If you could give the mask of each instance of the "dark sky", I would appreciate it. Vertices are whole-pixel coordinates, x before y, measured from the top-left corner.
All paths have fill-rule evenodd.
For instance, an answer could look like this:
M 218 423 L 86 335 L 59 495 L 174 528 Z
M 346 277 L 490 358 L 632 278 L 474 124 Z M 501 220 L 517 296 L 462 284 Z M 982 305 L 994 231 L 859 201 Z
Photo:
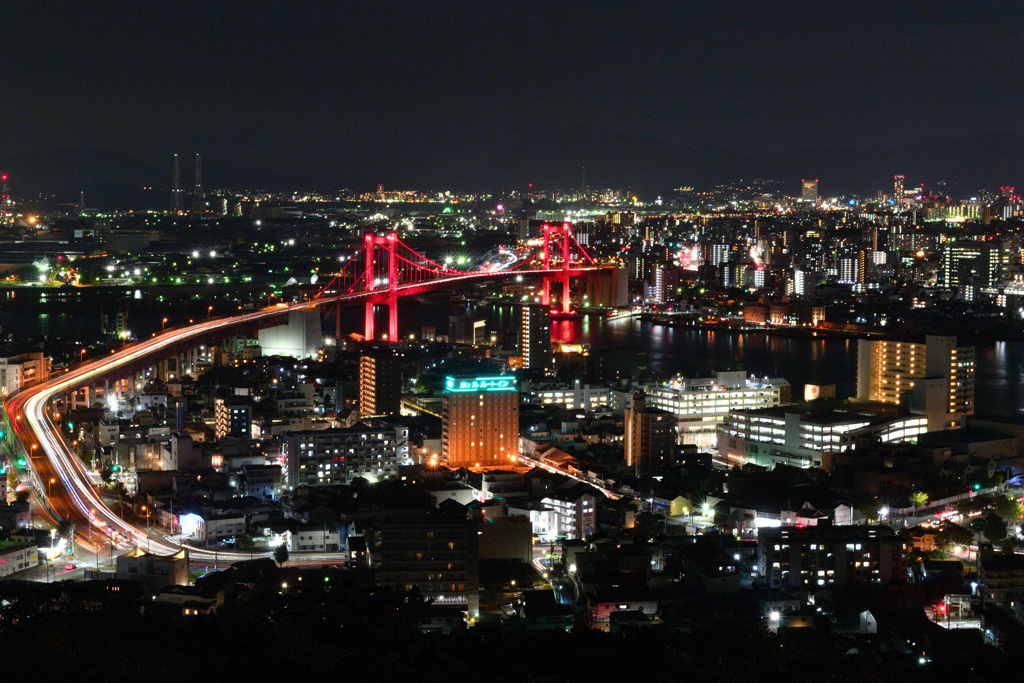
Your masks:
M 3 68 L 0 158 L 50 148 L 90 148 L 134 155 L 147 163 L 165 165 L 170 154 L 202 152 L 207 164 L 231 164 L 323 181 L 379 175 L 409 183 L 441 177 L 439 169 L 467 167 L 531 138 L 570 128 L 623 139 L 633 136 L 684 147 L 711 145 L 754 154 L 821 146 L 867 149 L 1008 132 L 1019 134 L 1024 117 L 1024 2 L 672 2 L 646 3 L 593 1 L 521 3 L 481 0 L 469 3 L 120 2 L 116 4 L 45 2 L 5 3 L 0 21 Z M 993 152 L 1021 155 L 1018 148 Z

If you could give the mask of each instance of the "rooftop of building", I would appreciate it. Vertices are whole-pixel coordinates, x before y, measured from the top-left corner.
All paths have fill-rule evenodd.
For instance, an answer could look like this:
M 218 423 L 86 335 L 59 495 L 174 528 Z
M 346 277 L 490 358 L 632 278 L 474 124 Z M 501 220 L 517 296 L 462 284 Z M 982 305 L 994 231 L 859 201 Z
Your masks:
M 958 429 L 946 430 L 923 434 L 918 437 L 918 446 L 929 448 L 952 444 L 963 445 L 1005 440 L 1016 438 L 1012 435 L 1005 434 L 991 429 L 967 425 L 969 426 Z
M 877 538 L 895 538 L 895 532 L 891 527 L 878 525 L 834 525 L 820 520 L 817 525 L 797 526 L 765 527 L 758 530 L 759 536 L 782 538 L 786 537 L 803 539 L 826 538 L 830 537 L 835 538 L 867 538 L 873 536 Z M 1023 563 L 1024 556 L 1020 556 Z
M 857 421 L 886 421 L 898 415 L 897 406 L 887 403 L 868 401 L 849 401 L 845 399 L 820 399 L 813 401 L 776 407 L 737 409 L 732 412 L 750 415 L 773 417 L 784 420 L 788 415 L 798 415 L 802 422 L 820 424 L 841 424 Z

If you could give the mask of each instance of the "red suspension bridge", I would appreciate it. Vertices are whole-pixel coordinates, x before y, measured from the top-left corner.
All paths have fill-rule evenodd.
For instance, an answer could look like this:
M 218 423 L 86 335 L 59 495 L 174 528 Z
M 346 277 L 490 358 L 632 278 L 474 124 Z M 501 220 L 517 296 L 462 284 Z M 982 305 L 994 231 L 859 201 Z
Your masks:
M 533 240 L 520 250 L 508 252 L 507 260 L 472 271 L 455 269 L 430 259 L 407 245 L 393 232 L 382 235 L 367 233 L 359 248 L 342 269 L 315 296 L 314 301 L 335 300 L 336 336 L 340 336 L 340 316 L 337 312 L 344 301 L 362 293 L 365 307 L 364 337 L 369 340 L 375 339 L 374 309 L 378 305 L 387 305 L 389 314 L 387 340 L 398 341 L 398 298 L 452 285 L 462 281 L 484 280 L 527 275 L 544 277 L 541 304 L 551 306 L 551 282 L 561 282 L 560 304 L 562 313 L 571 313 L 570 280 L 575 277 L 592 277 L 599 274 L 599 266 L 577 241 L 569 223 L 558 226 L 543 225 L 538 239 Z

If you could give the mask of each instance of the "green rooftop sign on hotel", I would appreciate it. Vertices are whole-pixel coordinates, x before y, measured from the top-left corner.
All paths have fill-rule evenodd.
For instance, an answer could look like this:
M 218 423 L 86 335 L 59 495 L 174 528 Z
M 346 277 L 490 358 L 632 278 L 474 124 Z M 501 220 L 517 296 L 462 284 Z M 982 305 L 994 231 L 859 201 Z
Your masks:
M 445 381 L 445 391 L 456 393 L 463 392 L 481 392 L 516 391 L 515 377 L 510 376 L 481 377 L 471 378 L 458 378 L 448 376 Z

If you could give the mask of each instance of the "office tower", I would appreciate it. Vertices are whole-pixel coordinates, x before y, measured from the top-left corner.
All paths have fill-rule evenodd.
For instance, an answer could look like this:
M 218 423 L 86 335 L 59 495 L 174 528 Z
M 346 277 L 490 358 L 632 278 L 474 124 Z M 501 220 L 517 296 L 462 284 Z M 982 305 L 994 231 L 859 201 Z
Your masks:
M 523 370 L 542 370 L 546 374 L 550 374 L 553 369 L 551 342 L 551 329 L 550 308 L 539 304 L 526 304 L 521 307 L 521 317 L 519 335 L 519 350 L 523 360 Z
M 899 207 L 904 206 L 905 198 L 905 191 L 904 187 L 905 175 L 894 175 L 894 198 L 895 204 Z
M 858 340 L 857 399 L 896 403 L 900 403 L 903 398 L 925 379 L 933 378 L 941 381 L 937 389 L 932 387 L 927 390 L 941 390 L 945 397 L 943 403 L 947 412 L 969 415 L 974 413 L 975 367 L 975 346 L 958 347 L 956 337 L 948 336 L 928 335 L 924 344 L 892 341 Z
M 625 410 L 624 421 L 624 453 L 627 466 L 632 468 L 637 476 L 646 476 L 663 472 L 666 468 L 675 462 L 676 446 L 676 417 L 666 410 L 647 406 L 646 397 L 643 392 L 634 392 L 631 398 L 630 407 Z
M 818 179 L 813 180 L 802 180 L 802 194 L 801 198 L 804 203 L 817 203 L 818 197 Z
M 446 377 L 442 403 L 442 456 L 449 467 L 506 467 L 515 463 L 518 456 L 519 426 L 519 392 L 513 376 Z
M 947 288 L 958 291 L 963 299 L 972 301 L 980 288 L 997 286 L 1001 279 L 1001 242 L 977 242 L 957 241 L 946 244 L 943 254 L 943 266 L 941 271 L 942 285 Z
M 401 358 L 391 349 L 372 349 L 361 355 L 359 361 L 359 412 L 361 417 L 378 417 L 396 415 L 400 412 L 401 392 Z

